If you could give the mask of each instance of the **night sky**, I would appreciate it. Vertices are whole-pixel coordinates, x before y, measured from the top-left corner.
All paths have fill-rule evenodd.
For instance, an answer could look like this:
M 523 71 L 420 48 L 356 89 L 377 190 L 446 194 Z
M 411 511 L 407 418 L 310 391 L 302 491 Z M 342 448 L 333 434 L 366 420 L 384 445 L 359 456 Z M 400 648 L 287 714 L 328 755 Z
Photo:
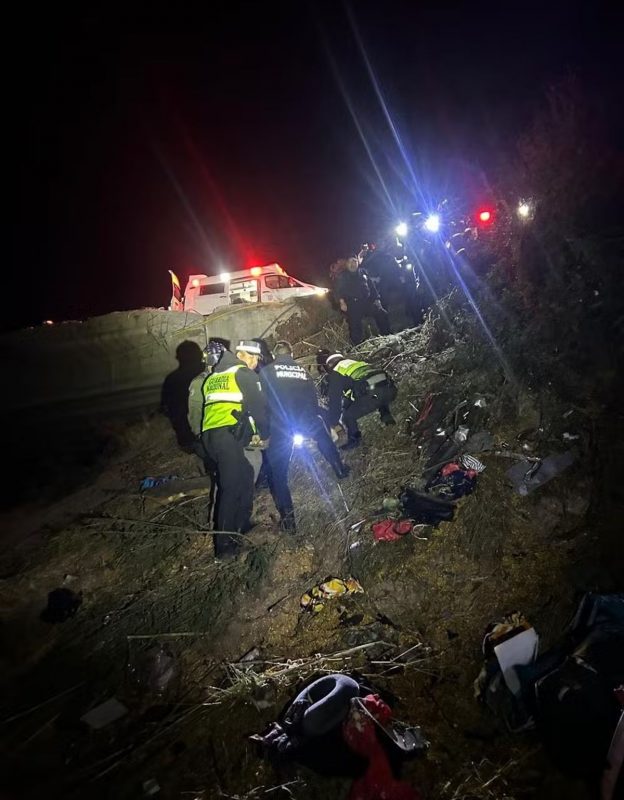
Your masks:
M 209 273 L 278 260 L 291 274 L 326 284 L 328 263 L 394 224 L 397 214 L 454 191 L 456 183 L 477 183 L 526 125 L 548 84 L 571 72 L 609 105 L 621 105 L 622 18 L 599 3 L 561 2 L 436 3 L 387 0 L 346 2 L 209 2 L 194 10 L 190 4 L 84 4 L 76 10 L 53 3 L 43 13 L 30 6 L 5 34 L 17 52 L 7 75 L 16 144 L 4 155 L 17 173 L 16 211 L 10 267 L 16 286 L 12 308 L 3 314 L 3 327 L 85 317 L 114 310 L 169 304 L 168 267 L 184 278 L 192 271 Z M 403 155 L 395 145 L 363 58 L 367 57 L 404 144 Z M 377 165 L 377 174 L 361 137 Z

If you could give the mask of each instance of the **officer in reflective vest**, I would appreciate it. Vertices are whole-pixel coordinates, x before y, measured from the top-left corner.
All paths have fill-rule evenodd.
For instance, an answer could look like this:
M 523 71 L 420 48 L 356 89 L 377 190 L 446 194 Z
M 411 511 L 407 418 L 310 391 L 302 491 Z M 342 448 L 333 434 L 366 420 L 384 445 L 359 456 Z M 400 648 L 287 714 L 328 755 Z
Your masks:
M 294 360 L 292 348 L 288 342 L 279 341 L 273 351 L 274 360 L 260 371 L 260 381 L 267 401 L 270 423 L 270 442 L 267 450 L 269 487 L 280 516 L 280 527 L 283 532 L 292 533 L 296 531 L 293 503 L 288 483 L 288 472 L 294 445 L 305 438 L 312 438 L 338 478 L 345 478 L 349 472 L 348 467 L 344 465 L 320 412 L 315 384 L 308 371 Z
M 319 365 L 327 374 L 327 386 L 329 402 L 327 413 L 327 423 L 333 427 L 337 425 L 342 411 L 342 420 L 348 435 L 347 443 L 341 449 L 350 449 L 360 445 L 361 435 L 357 421 L 378 409 L 382 423 L 392 426 L 395 422 L 389 407 L 396 397 L 397 391 L 395 384 L 386 372 L 365 362 L 346 358 L 340 352 L 327 356 L 324 366 L 320 361 Z
M 250 530 L 254 488 L 254 470 L 245 456 L 245 448 L 252 443 L 262 446 L 268 435 L 266 408 L 257 375 L 253 371 L 257 364 L 261 349 L 256 341 L 241 341 L 236 348 L 236 356 L 226 350 L 203 385 L 202 441 L 208 455 L 216 465 L 218 492 L 216 523 L 218 531 L 243 534 Z M 240 536 L 230 537 L 221 532 L 214 535 L 216 556 L 221 557 L 235 554 L 240 548 Z

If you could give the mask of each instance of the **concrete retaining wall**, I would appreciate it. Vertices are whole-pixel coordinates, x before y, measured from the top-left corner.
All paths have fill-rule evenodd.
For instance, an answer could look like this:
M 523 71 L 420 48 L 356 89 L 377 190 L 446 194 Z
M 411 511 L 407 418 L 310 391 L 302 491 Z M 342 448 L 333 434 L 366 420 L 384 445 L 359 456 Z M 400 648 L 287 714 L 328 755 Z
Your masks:
M 163 378 L 177 366 L 175 350 L 183 340 L 195 341 L 202 349 L 211 335 L 232 340 L 262 336 L 272 337 L 281 325 L 296 315 L 301 319 L 302 331 L 311 333 L 318 328 L 319 310 L 331 313 L 328 302 L 320 297 L 290 302 L 229 307 L 207 317 L 191 314 L 152 309 L 114 313 L 80 322 L 70 322 L 18 331 L 0 337 L 0 355 L 7 379 L 1 396 L 0 409 L 2 416 L 27 413 L 66 417 L 103 413 L 114 414 L 157 407 Z

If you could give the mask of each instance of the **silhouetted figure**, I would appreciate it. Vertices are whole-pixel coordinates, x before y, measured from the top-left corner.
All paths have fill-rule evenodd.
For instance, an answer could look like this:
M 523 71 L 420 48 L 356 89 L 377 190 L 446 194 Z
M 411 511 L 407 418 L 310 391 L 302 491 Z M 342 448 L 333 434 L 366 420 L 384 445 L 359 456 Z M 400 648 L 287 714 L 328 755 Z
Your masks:
M 176 435 L 178 444 L 185 449 L 192 448 L 196 438 L 191 429 L 188 420 L 188 399 L 190 382 L 204 369 L 202 349 L 194 342 L 188 340 L 181 343 L 176 350 L 176 355 L 179 365 L 177 369 L 167 375 L 163 383 L 161 395 L 161 410 L 169 419 Z

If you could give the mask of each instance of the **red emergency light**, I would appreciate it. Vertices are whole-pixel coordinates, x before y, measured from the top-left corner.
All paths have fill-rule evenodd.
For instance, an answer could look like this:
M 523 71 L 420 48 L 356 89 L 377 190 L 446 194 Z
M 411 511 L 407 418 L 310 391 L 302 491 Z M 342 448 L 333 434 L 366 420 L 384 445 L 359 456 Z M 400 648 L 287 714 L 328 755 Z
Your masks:
M 257 266 L 258 267 L 252 267 L 251 270 L 251 275 L 255 277 L 261 275 L 262 271 L 262 268 Z
M 478 212 L 478 219 L 481 223 L 486 224 L 492 221 L 492 212 L 488 209 L 483 209 Z

